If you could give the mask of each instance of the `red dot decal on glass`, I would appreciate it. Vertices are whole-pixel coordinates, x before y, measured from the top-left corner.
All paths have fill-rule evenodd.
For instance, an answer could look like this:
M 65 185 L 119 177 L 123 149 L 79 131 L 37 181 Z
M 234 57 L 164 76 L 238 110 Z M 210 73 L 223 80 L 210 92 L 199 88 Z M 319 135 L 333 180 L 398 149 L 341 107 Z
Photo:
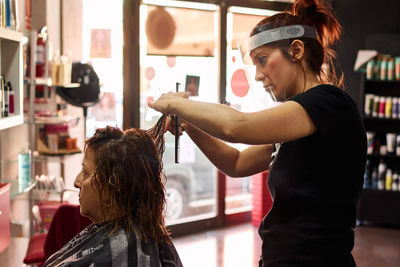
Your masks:
M 155 71 L 153 67 L 148 67 L 147 69 L 146 67 L 145 74 L 146 79 L 150 80 L 149 81 L 153 79 L 155 76 Z
M 173 68 L 175 66 L 176 62 L 176 57 L 174 56 L 168 56 L 166 57 L 167 63 L 167 65 L 171 68 Z
M 232 61 L 233 63 L 236 62 L 236 57 L 234 56 L 232 56 Z
M 246 96 L 249 90 L 249 84 L 244 70 L 242 69 L 237 69 L 232 76 L 231 81 L 231 87 L 234 94 L 239 97 L 243 97 Z
M 153 96 L 148 96 L 147 98 L 147 102 L 154 102 L 155 101 Z

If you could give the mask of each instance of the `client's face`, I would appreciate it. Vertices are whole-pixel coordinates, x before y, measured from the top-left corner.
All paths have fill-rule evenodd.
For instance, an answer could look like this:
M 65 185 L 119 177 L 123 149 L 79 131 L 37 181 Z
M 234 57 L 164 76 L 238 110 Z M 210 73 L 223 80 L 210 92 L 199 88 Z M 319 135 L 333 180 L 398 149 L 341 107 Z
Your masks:
M 101 216 L 99 195 L 98 191 L 95 187 L 95 183 L 92 179 L 96 179 L 96 175 L 95 152 L 89 147 L 87 147 L 82 164 L 82 169 L 76 178 L 74 184 L 75 187 L 80 189 L 79 195 L 80 209 L 80 213 L 84 216 L 89 217 L 94 223 L 98 223 L 102 221 Z

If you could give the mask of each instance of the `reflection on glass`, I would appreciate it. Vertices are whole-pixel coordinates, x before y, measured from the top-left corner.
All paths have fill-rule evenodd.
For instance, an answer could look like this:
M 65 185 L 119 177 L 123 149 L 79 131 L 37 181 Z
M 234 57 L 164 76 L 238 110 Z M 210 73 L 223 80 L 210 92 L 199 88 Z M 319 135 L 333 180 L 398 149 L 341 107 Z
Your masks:
M 113 1 L 112 6 L 108 0 L 87 0 L 82 2 L 83 8 L 82 32 L 83 42 L 82 50 L 83 60 L 91 64 L 99 78 L 101 86 L 101 93 L 99 103 L 88 109 L 88 115 L 86 125 L 86 136 L 89 137 L 93 135 L 96 128 L 104 127 L 108 125 L 117 126 L 122 128 L 122 113 L 123 81 L 122 70 L 123 64 L 122 60 L 123 38 L 122 15 L 122 0 Z M 112 19 L 103 19 L 105 18 L 114 18 Z
M 146 17 L 145 25 L 144 29 L 147 41 L 146 46 L 146 54 L 159 55 L 194 56 L 214 56 L 216 44 L 214 32 L 214 27 L 216 15 L 214 11 L 209 11 L 184 8 L 174 8 L 158 6 L 146 5 L 147 12 L 145 13 Z
M 237 46 L 238 40 L 248 37 L 252 28 L 261 20 L 271 13 L 267 11 L 262 15 L 255 11 L 242 8 L 233 7 L 228 11 L 227 32 L 227 77 L 226 100 L 232 107 L 244 112 L 253 112 L 267 108 L 272 106 L 272 101 L 269 95 L 265 91 L 261 83 L 255 81 L 255 67 L 245 65 L 242 61 L 240 52 Z M 252 202 L 250 184 L 250 177 L 236 178 L 227 177 L 226 182 L 225 214 L 229 214 L 252 210 Z M 240 150 L 244 149 L 248 146 L 240 144 L 230 144 Z M 250 15 L 251 13 L 260 15 Z
M 254 257 L 259 257 L 259 255 L 253 255 L 259 252 L 254 249 L 254 237 L 253 232 L 250 228 L 250 230 L 244 230 L 240 231 L 227 235 L 224 239 L 224 267 L 239 266 L 252 266 Z M 239 243 L 244 245 L 242 246 L 238 246 Z
M 212 235 L 201 240 L 197 240 L 194 242 L 190 239 L 185 240 L 184 238 L 173 242 L 180 256 L 183 266 L 200 267 L 209 267 L 218 266 L 218 259 L 219 255 L 217 255 L 218 251 L 216 238 Z M 199 256 L 203 254 L 205 256 Z M 241 265 L 244 266 L 249 266 L 247 265 Z M 195 260 L 193 259 L 198 258 Z
M 216 11 L 165 7 L 149 5 L 142 5 L 140 11 L 141 22 L 140 27 L 140 60 L 141 80 L 140 89 L 140 118 L 141 128 L 151 128 L 162 114 L 147 107 L 148 101 L 157 99 L 160 95 L 169 91 L 175 91 L 176 83 L 181 83 L 180 89 L 191 94 L 190 99 L 209 102 L 218 102 L 218 60 L 214 54 L 217 42 L 215 38 L 216 29 L 215 25 L 216 17 Z M 167 197 L 167 224 L 173 224 L 207 218 L 216 217 L 216 169 L 184 132 L 180 139 L 180 164 L 175 164 L 174 135 L 166 133 L 166 146 L 163 161 L 167 179 L 166 187 Z M 168 25 L 159 22 L 159 20 L 166 20 Z

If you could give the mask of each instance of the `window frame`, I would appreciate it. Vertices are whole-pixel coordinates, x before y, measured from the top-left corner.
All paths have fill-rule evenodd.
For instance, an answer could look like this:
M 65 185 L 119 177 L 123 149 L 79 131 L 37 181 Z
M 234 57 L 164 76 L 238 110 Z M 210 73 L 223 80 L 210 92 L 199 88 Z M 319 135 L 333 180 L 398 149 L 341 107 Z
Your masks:
M 140 75 L 139 28 L 140 22 L 139 11 L 142 1 L 132 0 L 125 0 L 123 3 L 123 38 L 124 42 L 123 57 L 123 129 L 136 128 L 140 127 Z M 227 16 L 229 8 L 233 6 L 240 7 L 266 9 L 277 11 L 287 10 L 291 5 L 291 3 L 274 1 L 248 0 L 183 0 L 187 2 L 213 4 L 219 6 L 219 28 L 218 61 L 219 67 L 218 80 L 219 102 L 224 103 L 226 99 L 227 73 L 227 42 L 226 38 L 227 34 Z M 226 225 L 240 223 L 250 221 L 251 217 L 251 211 L 242 212 L 226 215 L 225 210 L 226 180 L 226 176 L 222 173 L 218 171 L 217 180 L 217 216 L 213 218 L 189 222 L 169 226 L 172 236 L 176 236 L 208 230 Z

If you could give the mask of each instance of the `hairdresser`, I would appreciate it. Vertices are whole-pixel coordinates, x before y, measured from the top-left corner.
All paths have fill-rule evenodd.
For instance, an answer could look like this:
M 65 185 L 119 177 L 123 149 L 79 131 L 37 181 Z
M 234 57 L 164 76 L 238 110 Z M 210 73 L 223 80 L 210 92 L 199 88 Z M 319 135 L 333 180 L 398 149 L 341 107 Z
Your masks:
M 328 2 L 299 0 L 294 2 L 291 11 L 279 13 L 264 19 L 251 31 L 249 40 L 240 46 L 244 59 L 249 58 L 256 68 L 255 80 L 260 81 L 273 98 L 282 103 L 272 108 L 252 113 L 243 113 L 224 105 L 191 101 L 182 93 L 170 93 L 162 95 L 156 102 L 148 104 L 154 109 L 166 114 L 175 114 L 185 121 L 181 124 L 191 138 L 218 169 L 232 177 L 248 176 L 270 169 L 268 183 L 274 202 L 271 210 L 260 225 L 259 233 L 263 241 L 260 266 L 345 266 L 356 266 L 351 253 L 354 243 L 354 229 L 356 220 L 356 206 L 362 187 L 366 158 L 366 134 L 355 103 L 342 87 L 343 77 L 338 78 L 334 69 L 334 51 L 330 48 L 340 38 L 341 28 Z M 251 144 L 247 149 L 240 152 L 222 141 Z

